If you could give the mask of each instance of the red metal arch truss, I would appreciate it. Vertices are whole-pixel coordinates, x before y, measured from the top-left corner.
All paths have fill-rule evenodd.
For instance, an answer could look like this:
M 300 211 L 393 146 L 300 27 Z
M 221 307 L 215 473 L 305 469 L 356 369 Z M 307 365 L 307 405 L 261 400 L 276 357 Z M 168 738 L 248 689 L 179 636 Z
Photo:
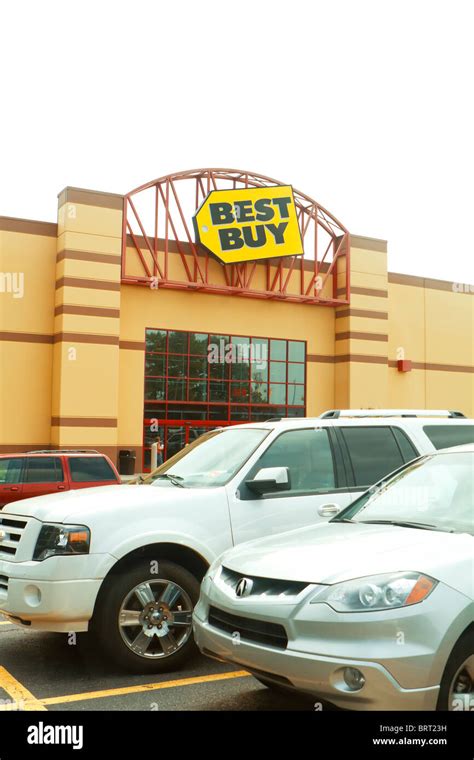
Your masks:
M 268 186 L 286 184 L 252 172 L 229 169 L 205 168 L 167 175 L 132 190 L 124 199 L 122 254 L 122 282 L 162 288 L 197 290 L 202 292 L 335 306 L 349 303 L 350 295 L 349 265 L 350 245 L 349 232 L 332 214 L 304 193 L 293 190 L 304 247 L 304 255 L 227 265 L 216 261 L 195 241 L 192 217 L 211 190 Z

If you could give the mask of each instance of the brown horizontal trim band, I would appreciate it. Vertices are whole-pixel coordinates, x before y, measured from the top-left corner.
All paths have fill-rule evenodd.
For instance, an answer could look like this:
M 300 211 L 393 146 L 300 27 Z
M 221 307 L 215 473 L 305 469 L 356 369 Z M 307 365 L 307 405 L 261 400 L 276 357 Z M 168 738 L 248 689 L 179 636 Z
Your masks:
M 310 354 L 306 356 L 308 362 L 325 363 L 332 363 L 332 364 L 345 362 L 349 363 L 354 362 L 359 362 L 383 364 L 387 365 L 388 357 L 357 354 L 349 354 L 332 356 L 326 355 L 320 355 Z
M 100 453 L 105 453 L 110 456 L 109 452 L 113 450 L 116 454 L 120 449 L 132 449 L 136 450 L 142 447 L 143 443 L 133 444 L 125 444 L 114 446 L 106 446 L 90 444 L 73 444 L 63 445 L 51 443 L 46 444 L 33 442 L 25 444 L 0 444 L 0 453 L 25 453 L 29 451 L 42 450 L 52 450 L 62 449 L 66 450 L 88 449 L 97 451 Z
M 27 451 L 40 450 L 52 448 L 51 444 L 33 443 L 28 444 L 0 444 L 0 454 L 15 454 L 27 452 Z
M 23 342 L 32 343 L 53 344 L 53 335 L 20 332 L 0 331 L 0 341 L 16 342 L 25 343 Z
M 424 287 L 425 278 L 417 276 L 394 273 L 388 272 L 388 282 L 391 284 L 398 284 L 416 286 L 420 287 Z
M 283 270 L 291 266 L 292 255 L 287 257 L 257 261 L 258 264 L 265 264 L 268 260 L 273 267 L 277 267 L 281 260 Z M 188 241 L 179 241 L 179 246 L 183 254 L 193 256 L 192 248 Z M 149 253 L 147 245 L 143 236 L 135 235 L 135 238 L 142 252 Z M 169 253 L 179 253 L 178 244 L 175 240 L 168 240 L 168 249 Z M 303 270 L 314 272 L 314 265 L 313 261 L 307 259 L 303 259 Z M 127 234 L 127 247 L 131 252 L 136 251 L 134 242 L 131 236 Z M 165 240 L 159 237 L 158 242 L 158 252 L 163 254 L 165 246 Z M 196 245 L 197 256 L 203 258 L 207 255 L 206 251 L 198 245 Z M 320 272 L 324 274 L 328 271 L 330 264 L 324 261 L 320 266 Z M 149 236 L 149 241 L 151 245 L 153 242 L 153 236 Z M 245 262 L 248 264 L 253 262 Z
M 192 255 L 192 248 L 188 241 L 179 241 L 179 247 L 184 254 Z M 144 237 L 140 235 L 135 235 L 135 239 L 141 250 L 148 253 L 148 247 Z M 178 244 L 175 240 L 170 239 L 168 242 L 168 251 L 171 253 L 179 253 Z M 165 247 L 165 240 L 161 238 L 158 238 L 157 247 L 158 245 L 158 252 L 163 252 Z M 127 248 L 135 249 L 135 244 L 131 235 L 127 234 Z M 196 244 L 196 249 L 198 256 L 204 257 L 206 252 L 197 245 Z M 151 235 L 148 239 L 151 245 L 154 239 Z
M 38 334 L 32 333 L 8 332 L 1 331 L 0 334 L 0 341 L 16 342 L 23 343 L 35 343 L 50 344 L 63 342 L 80 343 L 95 345 L 110 345 L 119 346 L 119 337 L 112 335 L 89 334 L 70 332 L 60 332 L 53 335 Z
M 345 308 L 339 311 L 336 311 L 335 318 L 352 317 L 359 317 L 377 319 L 388 320 L 388 313 L 386 312 L 376 311 L 363 309 L 351 308 Z
M 452 281 L 448 281 L 403 274 L 388 272 L 388 280 L 389 284 L 397 284 L 444 291 L 469 295 L 474 295 L 474 286 L 466 283 L 460 283 Z
M 388 297 L 388 292 L 387 290 L 371 288 L 354 286 L 351 285 L 350 290 L 351 294 L 358 295 L 365 295 L 373 297 L 386 298 Z M 337 295 L 345 294 L 347 288 L 343 287 L 337 289 Z
M 457 365 L 412 361 L 412 369 L 431 371 L 461 372 L 468 373 L 474 373 L 474 366 L 464 365 Z M 397 360 L 388 360 L 389 367 L 397 368 Z
M 146 345 L 144 341 L 138 341 L 120 340 L 119 345 L 120 349 L 133 350 L 137 350 L 144 351 Z
M 120 318 L 120 309 L 96 307 L 92 307 L 68 304 L 64 304 L 55 307 L 55 316 L 58 316 L 62 314 L 66 314 L 86 316 L 91 316 L 113 318 Z
M 109 428 L 116 428 L 118 423 L 116 418 L 72 417 L 51 417 L 51 425 L 55 427 L 86 427 Z
M 350 234 L 350 240 L 351 248 L 357 248 L 365 250 L 376 251 L 386 253 L 388 244 L 386 240 L 380 239 L 364 236 Z
M 334 356 L 330 355 L 307 354 L 306 358 L 307 362 L 328 363 L 334 363 Z
M 27 234 L 40 235 L 52 237 L 57 237 L 57 224 L 48 222 L 24 219 L 4 216 L 0 216 L 0 231 L 15 232 Z
M 71 287 L 95 289 L 120 292 L 120 282 L 116 282 L 99 280 L 95 280 L 84 278 L 79 278 L 67 276 L 59 278 L 56 282 L 56 289 L 63 287 Z
M 365 332 L 349 331 L 345 331 L 347 332 L 336 333 L 335 338 L 336 341 L 341 340 L 352 339 L 369 340 L 375 341 L 388 342 L 388 334 L 384 334 Z
M 64 260 L 87 261 L 87 262 L 102 263 L 120 265 L 121 263 L 121 255 L 116 255 L 108 254 L 66 249 L 64 249 L 57 253 L 56 261 L 58 263 Z
M 74 203 L 104 208 L 119 210 L 123 209 L 124 198 L 122 195 L 73 187 L 66 187 L 58 196 L 58 206 L 60 207 L 66 203 Z
M 119 346 L 119 337 L 111 335 L 88 334 L 69 332 L 59 332 L 54 335 L 54 343 L 66 342 L 75 343 L 80 343 L 102 345 L 112 345 Z
M 357 354 L 350 354 L 342 355 L 338 355 L 334 357 L 336 363 L 351 363 L 353 362 L 381 364 L 388 365 L 388 358 L 385 356 L 377 356 Z

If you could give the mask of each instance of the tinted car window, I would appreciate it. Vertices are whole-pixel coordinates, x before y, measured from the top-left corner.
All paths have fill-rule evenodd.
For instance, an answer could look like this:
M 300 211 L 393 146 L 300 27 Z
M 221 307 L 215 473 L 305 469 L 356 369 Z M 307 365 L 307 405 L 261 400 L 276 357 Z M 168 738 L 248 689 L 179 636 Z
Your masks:
M 401 466 L 404 462 L 398 444 L 390 427 L 345 427 L 340 428 L 350 456 L 355 480 L 355 486 L 370 486 L 387 474 Z
M 27 469 L 24 480 L 25 483 L 48 483 L 61 482 L 64 480 L 61 460 L 56 457 L 40 457 L 36 458 L 27 458 Z
M 422 428 L 436 449 L 440 449 L 470 443 L 474 443 L 474 425 L 446 425 L 427 425 Z
M 281 434 L 268 448 L 254 466 L 249 476 L 250 480 L 261 468 L 276 467 L 288 467 L 290 472 L 291 490 L 285 492 L 285 496 L 300 491 L 315 491 L 335 488 L 335 479 L 333 459 L 327 431 L 323 429 L 302 429 L 289 431 Z
M 20 482 L 22 469 L 24 458 L 22 457 L 14 457 L 12 458 L 6 458 L 0 459 L 0 484 L 16 484 Z
M 419 456 L 419 453 L 413 444 L 404 431 L 399 428 L 394 427 L 392 429 L 405 462 L 408 462 Z
M 69 462 L 71 477 L 73 482 L 94 482 L 110 480 L 116 481 L 116 477 L 108 462 L 103 457 L 94 457 L 81 456 L 77 457 L 70 457 Z

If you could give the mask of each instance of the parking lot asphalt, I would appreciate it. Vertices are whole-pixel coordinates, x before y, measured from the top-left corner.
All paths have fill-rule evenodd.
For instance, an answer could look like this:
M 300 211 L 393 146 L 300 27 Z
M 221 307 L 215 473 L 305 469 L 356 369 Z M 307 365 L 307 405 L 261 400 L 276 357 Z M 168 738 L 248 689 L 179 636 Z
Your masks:
M 190 711 L 194 710 L 217 711 L 267 710 L 271 711 L 292 710 L 316 710 L 314 700 L 275 692 L 264 687 L 243 670 L 208 659 L 198 654 L 179 671 L 154 676 L 123 673 L 107 661 L 95 647 L 93 638 L 88 634 L 78 634 L 75 643 L 69 643 L 67 635 L 24 630 L 6 621 L 0 615 L 0 711 L 15 709 L 51 711 L 84 710 L 114 710 L 148 711 L 171 710 Z

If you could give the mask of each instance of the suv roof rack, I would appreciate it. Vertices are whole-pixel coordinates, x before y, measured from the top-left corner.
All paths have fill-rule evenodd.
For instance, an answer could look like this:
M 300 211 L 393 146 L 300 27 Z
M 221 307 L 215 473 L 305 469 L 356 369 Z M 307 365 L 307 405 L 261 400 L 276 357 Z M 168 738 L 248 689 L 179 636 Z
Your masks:
M 44 449 L 42 450 L 34 450 L 25 452 L 28 454 L 63 454 L 78 453 L 99 454 L 98 450 L 86 449 Z
M 329 410 L 321 414 L 318 418 L 327 419 L 345 418 L 384 417 L 406 417 L 408 418 L 421 417 L 466 418 L 461 411 L 443 410 L 427 410 L 405 409 L 359 409 L 349 410 L 351 409 L 341 410 L 336 409 L 334 410 Z

